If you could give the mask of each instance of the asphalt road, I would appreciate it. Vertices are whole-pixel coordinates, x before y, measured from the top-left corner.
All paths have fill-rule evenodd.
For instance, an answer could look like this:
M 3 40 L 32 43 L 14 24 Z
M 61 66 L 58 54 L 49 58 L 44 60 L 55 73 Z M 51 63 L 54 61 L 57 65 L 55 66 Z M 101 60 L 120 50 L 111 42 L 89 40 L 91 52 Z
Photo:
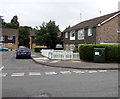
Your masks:
M 31 59 L 15 59 L 15 52 L 9 51 L 11 52 L 3 52 L 2 55 L 2 66 L 5 68 L 2 68 L 2 75 L 1 73 L 2 79 L 2 96 L 5 97 L 118 97 L 118 71 L 102 71 L 98 70 L 94 71 L 88 70 L 78 70 L 59 68 L 55 68 L 51 67 L 43 66 L 39 64 L 34 63 Z

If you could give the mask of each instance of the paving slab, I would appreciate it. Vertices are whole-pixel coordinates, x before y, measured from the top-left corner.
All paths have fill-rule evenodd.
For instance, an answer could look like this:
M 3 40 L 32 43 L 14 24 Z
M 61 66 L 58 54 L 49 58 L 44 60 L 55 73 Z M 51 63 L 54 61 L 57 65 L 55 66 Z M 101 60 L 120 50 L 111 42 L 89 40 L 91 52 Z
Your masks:
M 38 53 L 34 52 L 32 52 L 31 58 L 33 58 L 31 59 L 37 63 L 47 66 L 55 67 L 64 68 L 78 69 L 89 70 L 119 70 L 120 68 L 120 64 L 116 63 L 98 63 L 90 62 L 86 62 L 79 60 L 81 61 L 76 60 L 78 61 L 71 61 L 73 60 L 68 61 L 58 60 L 52 60 L 46 57 L 45 57 Z

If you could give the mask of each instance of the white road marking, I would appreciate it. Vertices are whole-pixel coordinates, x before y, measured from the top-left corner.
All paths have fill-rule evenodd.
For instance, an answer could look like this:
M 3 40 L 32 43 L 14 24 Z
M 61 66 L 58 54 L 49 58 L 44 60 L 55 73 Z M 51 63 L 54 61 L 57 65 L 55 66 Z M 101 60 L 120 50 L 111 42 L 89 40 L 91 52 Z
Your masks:
M 65 74 L 71 74 L 71 72 L 69 71 L 60 71 L 60 73 Z
M 7 75 L 7 73 L 0 73 L 0 77 L 6 77 Z
M 51 63 L 56 63 L 60 61 L 56 60 L 54 61 L 49 62 Z
M 13 77 L 18 76 L 24 76 L 24 73 L 13 73 L 11 76 Z
M 42 62 L 46 62 L 46 60 L 42 60 L 38 59 L 37 61 Z M 33 58 L 33 59 L 37 60 L 34 58 Z
M 73 71 L 59 71 L 60 74 L 70 74 L 74 73 L 78 74 L 87 73 L 91 73 L 102 72 L 100 73 L 105 72 L 107 72 L 107 70 L 75 70 Z M 12 73 L 11 75 L 12 77 L 16 77 L 25 76 L 25 73 Z M 43 75 L 39 72 L 29 72 L 29 76 L 38 76 Z M 46 76 L 47 75 L 55 75 L 59 73 L 57 72 L 44 72 Z M 0 77 L 5 77 L 9 75 L 8 73 L 4 73 L 0 72 Z
M 96 73 L 98 71 L 88 71 L 88 73 Z
M 107 72 L 107 70 L 99 70 L 99 72 Z
M 32 76 L 40 76 L 42 74 L 38 72 L 30 72 L 29 75 Z
M 55 72 L 45 72 L 46 75 L 54 75 L 58 73 Z
M 47 58 L 35 58 L 33 59 L 40 60 L 50 60 Z
M 86 73 L 83 71 L 74 71 L 72 72 L 79 73 Z
M 33 56 L 37 56 L 35 55 L 30 55 Z
M 4 68 L 4 67 L 3 65 L 0 69 L 1 72 Z

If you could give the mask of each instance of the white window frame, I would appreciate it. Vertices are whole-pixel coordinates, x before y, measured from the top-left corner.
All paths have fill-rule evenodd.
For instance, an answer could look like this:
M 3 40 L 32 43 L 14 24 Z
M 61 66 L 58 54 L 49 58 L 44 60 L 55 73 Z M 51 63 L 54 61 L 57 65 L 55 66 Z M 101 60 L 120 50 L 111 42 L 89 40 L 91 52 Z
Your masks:
M 88 28 L 88 36 L 92 36 L 92 28 Z
M 65 38 L 68 38 L 68 32 L 65 33 Z
M 84 40 L 85 38 L 85 36 L 84 29 L 82 29 L 78 31 L 78 40 Z
M 13 40 L 13 36 L 8 36 L 8 40 Z
M 0 48 L 4 47 L 4 44 L 2 43 L 0 43 Z
M 73 51 L 74 51 L 75 47 L 75 45 L 74 44 L 70 44 L 70 50 Z
M 71 31 L 70 32 L 70 40 L 75 40 L 75 30 Z M 74 33 L 74 37 L 73 35 Z
M 4 36 L 0 36 L 0 41 L 4 41 Z

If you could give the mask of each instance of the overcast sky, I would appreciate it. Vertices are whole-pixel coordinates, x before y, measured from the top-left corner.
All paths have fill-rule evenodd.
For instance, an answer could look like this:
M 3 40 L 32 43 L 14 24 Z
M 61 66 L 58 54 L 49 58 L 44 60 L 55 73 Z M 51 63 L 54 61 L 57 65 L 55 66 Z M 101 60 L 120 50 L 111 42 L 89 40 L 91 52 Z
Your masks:
M 118 11 L 118 3 L 120 0 L 0 0 L 0 16 L 3 16 L 4 21 L 6 22 L 10 22 L 10 21 L 14 15 L 17 15 L 18 17 L 18 21 L 19 21 L 21 26 L 27 25 L 28 26 L 32 26 L 33 28 L 40 25 L 44 22 L 48 22 L 50 20 L 54 20 L 59 27 L 62 32 L 66 27 L 75 25 L 81 21 L 87 20 L 93 18 L 100 16 L 100 12 L 101 10 L 101 15 L 103 15 L 111 13 Z M 80 18 L 80 14 L 81 12 L 81 16 Z

